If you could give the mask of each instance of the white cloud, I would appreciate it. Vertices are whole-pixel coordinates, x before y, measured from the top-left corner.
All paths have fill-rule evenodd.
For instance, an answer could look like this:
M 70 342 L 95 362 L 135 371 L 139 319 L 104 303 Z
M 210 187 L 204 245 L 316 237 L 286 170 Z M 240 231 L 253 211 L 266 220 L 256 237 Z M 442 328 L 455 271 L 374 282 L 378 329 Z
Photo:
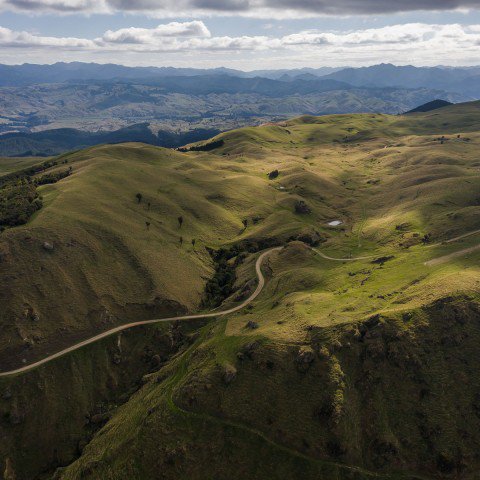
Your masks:
M 182 23 L 176 22 L 160 25 L 154 29 L 138 28 L 133 27 L 121 29 L 116 31 L 107 30 L 99 41 L 110 43 L 153 44 L 159 40 L 170 37 L 211 37 L 210 32 L 203 22 L 199 21 L 194 21 Z
M 25 48 L 36 47 L 57 47 L 69 49 L 95 49 L 96 45 L 92 40 L 66 37 L 54 37 L 38 36 L 24 31 L 16 32 L 6 28 L 0 27 L 0 46 L 5 47 Z
M 213 36 L 204 23 L 200 21 L 163 23 L 152 29 L 130 27 L 114 31 L 110 30 L 97 39 L 43 36 L 23 31 L 16 32 L 0 26 L 0 46 L 2 50 L 0 61 L 8 56 L 9 48 L 38 51 L 42 49 L 57 57 L 61 50 L 82 52 L 86 55 L 113 54 L 139 54 L 179 52 L 185 55 L 213 52 L 237 53 L 242 52 L 270 52 L 269 55 L 292 55 L 299 61 L 311 64 L 315 59 L 325 65 L 385 61 L 398 63 L 437 64 L 471 64 L 480 52 L 480 25 L 463 26 L 458 24 L 442 25 L 431 25 L 419 23 L 398 25 L 345 32 L 302 31 L 284 36 Z M 255 56 L 250 59 L 255 63 Z

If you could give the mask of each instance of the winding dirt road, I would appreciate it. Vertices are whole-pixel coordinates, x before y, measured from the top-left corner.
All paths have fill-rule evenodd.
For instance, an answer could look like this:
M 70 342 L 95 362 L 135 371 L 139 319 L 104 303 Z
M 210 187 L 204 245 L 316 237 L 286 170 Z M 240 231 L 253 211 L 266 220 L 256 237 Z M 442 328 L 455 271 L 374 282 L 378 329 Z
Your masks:
M 263 289 L 265 284 L 265 279 L 262 273 L 261 268 L 265 258 L 273 252 L 281 250 L 284 247 L 277 247 L 264 252 L 258 258 L 255 266 L 258 279 L 258 284 L 256 289 L 251 296 L 239 305 L 223 311 L 214 312 L 149 320 L 142 321 L 121 325 L 76 344 L 63 350 L 31 364 L 26 365 L 14 370 L 4 372 L 0 372 L 0 377 L 4 377 L 11 376 L 27 372 L 62 356 L 107 337 L 134 327 L 166 322 L 179 321 L 185 321 L 224 316 L 239 311 L 248 305 L 256 299 Z M 453 258 L 473 252 L 480 249 L 480 244 L 479 245 L 431 260 L 425 263 L 426 266 L 431 266 L 443 263 Z M 375 258 L 375 256 L 367 256 L 347 258 L 339 258 L 331 257 L 316 249 L 312 248 L 314 252 L 323 258 L 332 261 L 337 261 L 342 262 L 364 260 Z M 480 233 L 480 229 L 465 234 L 431 246 L 436 246 L 454 242 L 475 234 Z
M 369 259 L 376 258 L 376 256 L 365 256 L 359 257 L 339 258 L 331 257 L 323 253 L 319 250 L 314 248 L 312 248 L 313 251 L 320 256 L 325 259 L 332 261 L 336 261 L 343 262 L 352 261 L 365 260 Z
M 135 327 L 159 323 L 177 321 L 184 321 L 224 316 L 239 311 L 248 305 L 256 299 L 263 289 L 265 284 L 265 279 L 261 270 L 265 258 L 273 252 L 281 250 L 284 247 L 278 247 L 269 250 L 261 254 L 257 260 L 255 265 L 258 282 L 257 287 L 253 294 L 240 304 L 227 310 L 202 314 L 198 314 L 172 317 L 160 319 L 147 320 L 121 325 L 90 338 L 65 349 L 36 362 L 26 365 L 14 370 L 4 372 L 0 372 L 0 377 L 6 377 L 24 373 L 81 348 L 122 331 Z

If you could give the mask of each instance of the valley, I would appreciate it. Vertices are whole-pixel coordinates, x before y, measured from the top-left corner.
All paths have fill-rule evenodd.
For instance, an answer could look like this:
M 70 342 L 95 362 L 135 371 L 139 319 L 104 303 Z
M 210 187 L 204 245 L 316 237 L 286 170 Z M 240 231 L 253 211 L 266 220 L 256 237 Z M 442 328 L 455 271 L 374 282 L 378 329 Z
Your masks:
M 122 70 L 121 66 L 111 66 L 110 77 L 106 76 L 105 66 L 81 64 L 75 69 L 64 72 L 61 64 L 50 66 L 31 66 L 38 70 L 32 79 L 28 65 L 14 67 L 2 66 L 6 77 L 0 83 L 0 156 L 49 156 L 104 143 L 142 142 L 170 148 L 210 138 L 218 133 L 242 127 L 280 121 L 304 114 L 319 115 L 372 112 L 376 113 L 401 114 L 427 102 L 437 99 L 457 103 L 478 98 L 478 91 L 473 88 L 466 93 L 456 85 L 446 82 L 453 75 L 449 72 L 415 69 L 407 75 L 401 67 L 387 66 L 375 66 L 365 72 L 366 78 L 362 80 L 361 71 L 353 73 L 349 69 L 325 75 L 323 71 L 313 74 L 262 72 L 248 74 L 244 72 L 223 70 L 187 71 L 172 69 L 157 75 L 147 75 L 143 69 Z M 371 80 L 377 70 L 383 72 L 385 79 L 380 85 Z M 355 86 L 344 80 L 347 73 L 352 75 Z M 9 69 L 15 72 L 14 80 L 9 80 Z M 463 76 L 475 73 L 459 70 Z M 446 77 L 443 83 L 433 79 Z M 59 82 L 51 82 L 52 74 Z
M 41 171 L 18 173 L 34 165 L 34 158 L 0 160 L 1 173 L 34 184 L 43 205 L 23 223 L 0 232 L 0 371 L 9 374 L 0 377 L 0 457 L 10 478 L 23 479 L 241 478 L 394 479 L 478 478 L 479 369 L 480 311 L 480 159 L 480 102 L 471 102 L 408 115 L 372 113 L 300 117 L 227 131 L 178 151 L 140 143 L 93 146 L 56 157 Z M 44 185 L 37 179 L 67 169 L 70 174 Z

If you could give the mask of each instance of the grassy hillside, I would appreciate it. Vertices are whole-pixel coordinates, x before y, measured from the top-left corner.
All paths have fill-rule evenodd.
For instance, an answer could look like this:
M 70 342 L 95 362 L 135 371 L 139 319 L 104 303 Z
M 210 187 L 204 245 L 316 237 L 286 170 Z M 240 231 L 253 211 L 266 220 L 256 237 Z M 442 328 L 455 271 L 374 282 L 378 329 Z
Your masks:
M 127 479 L 170 478 L 311 478 L 322 479 L 419 478 L 479 478 L 478 354 L 480 306 L 480 266 L 479 233 L 447 243 L 449 239 L 480 229 L 479 103 L 473 103 L 402 117 L 372 114 L 300 117 L 284 123 L 232 131 L 196 145 L 195 151 L 177 152 L 139 144 L 94 147 L 67 156 L 73 173 L 55 184 L 38 187 L 44 205 L 25 226 L 8 229 L 0 235 L 1 268 L 0 353 L 2 368 L 15 367 L 120 323 L 201 309 L 207 282 L 215 274 L 215 293 L 233 291 L 229 304 L 251 292 L 256 252 L 270 245 L 287 246 L 268 260 L 266 288 L 252 306 L 201 328 L 171 356 L 144 378 L 142 388 L 120 408 L 117 401 L 101 431 L 87 435 L 76 416 L 69 430 L 90 440 L 79 459 L 55 475 L 56 479 Z M 56 462 L 38 462 L 30 441 L 22 454 L 14 448 L 24 436 L 33 408 L 23 405 L 24 423 L 3 422 L 0 433 L 10 440 L 0 453 L 19 479 L 32 478 L 33 472 L 71 463 L 72 450 Z M 72 383 L 85 382 L 89 372 L 76 363 L 79 356 L 102 351 L 99 346 L 91 346 L 24 376 L 0 382 L 17 393 L 0 405 L 6 415 L 40 374 L 47 391 L 56 391 L 63 380 L 53 372 L 76 370 Z M 57 425 L 50 431 L 44 458 L 54 458 L 55 442 L 70 446 L 73 442 Z M 54 403 L 45 416 L 52 425 L 65 420 L 66 408 L 57 414 Z M 221 269 L 209 252 L 222 248 L 231 253 L 222 256 Z M 79 401 L 75 394 L 65 401 L 74 410 Z M 39 405 L 50 398 L 45 392 L 38 401 Z M 99 388 L 91 397 L 108 395 Z
M 42 162 L 42 160 L 34 157 L 22 157 L 18 158 L 14 157 L 6 158 L 0 157 L 0 176 L 3 176 L 25 168 L 27 168 Z

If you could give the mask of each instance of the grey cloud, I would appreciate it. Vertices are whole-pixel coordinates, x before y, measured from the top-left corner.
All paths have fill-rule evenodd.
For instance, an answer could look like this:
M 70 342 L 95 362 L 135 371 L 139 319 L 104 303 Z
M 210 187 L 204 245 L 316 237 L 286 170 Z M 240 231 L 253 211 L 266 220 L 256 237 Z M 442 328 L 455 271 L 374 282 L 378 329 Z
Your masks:
M 5 6 L 9 6 L 16 10 L 37 12 L 48 11 L 55 11 L 61 13 L 81 13 L 90 11 L 98 6 L 98 3 L 93 0 L 56 0 L 52 1 L 40 0 L 6 0 L 4 1 L 0 0 L 0 7 Z
M 249 10 L 251 6 L 249 0 L 165 0 L 161 1 L 157 0 L 106 0 L 106 4 L 114 10 L 127 11 L 133 11 L 158 12 L 167 11 L 171 12 L 188 10 L 193 11 L 197 10 L 218 11 L 227 12 L 244 11 Z
M 193 0 L 192 5 L 195 9 L 216 11 L 233 12 L 238 11 L 245 11 L 249 10 L 251 6 L 249 0 L 227 0 L 229 1 L 221 0 Z
M 462 8 L 479 8 L 479 4 L 478 0 L 402 0 L 398 1 L 386 0 L 338 0 L 334 1 L 328 0 L 260 0 L 262 6 L 272 9 L 279 9 L 300 10 L 312 13 L 337 15 L 352 14 L 372 14 L 393 13 L 426 10 L 452 10 Z
M 330 0 L 0 0 L 0 9 L 18 10 L 22 11 L 70 13 L 81 12 L 89 13 L 110 11 L 111 12 L 142 12 L 154 14 L 164 14 L 170 16 L 187 12 L 193 13 L 197 12 L 225 14 L 233 13 L 264 16 L 271 14 L 281 18 L 284 11 L 313 16 L 319 15 L 377 14 L 426 10 L 451 10 L 461 8 L 480 8 L 479 0 Z

